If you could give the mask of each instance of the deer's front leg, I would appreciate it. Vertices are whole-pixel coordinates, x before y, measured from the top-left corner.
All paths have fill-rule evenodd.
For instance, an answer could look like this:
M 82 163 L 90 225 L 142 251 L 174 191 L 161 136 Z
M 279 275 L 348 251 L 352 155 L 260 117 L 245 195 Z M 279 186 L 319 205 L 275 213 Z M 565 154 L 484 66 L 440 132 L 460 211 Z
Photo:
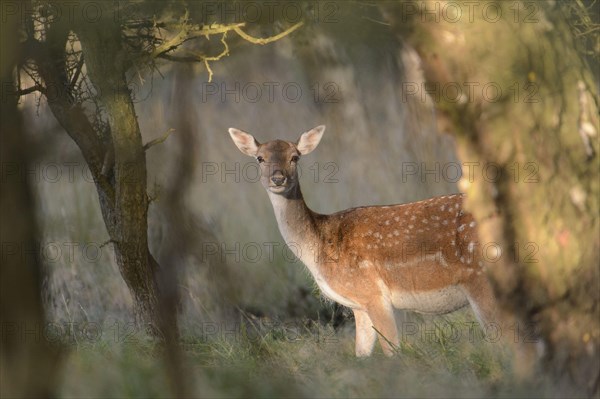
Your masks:
M 388 356 L 393 356 L 395 352 L 394 348 L 399 346 L 399 337 L 392 304 L 384 298 L 382 298 L 369 305 L 367 309 L 368 316 L 379 334 L 379 341 L 385 355 Z
M 373 324 L 366 311 L 354 309 L 353 311 L 355 319 L 356 331 L 355 349 L 357 357 L 363 357 L 370 356 L 372 352 L 376 338 L 376 332 L 373 328 Z

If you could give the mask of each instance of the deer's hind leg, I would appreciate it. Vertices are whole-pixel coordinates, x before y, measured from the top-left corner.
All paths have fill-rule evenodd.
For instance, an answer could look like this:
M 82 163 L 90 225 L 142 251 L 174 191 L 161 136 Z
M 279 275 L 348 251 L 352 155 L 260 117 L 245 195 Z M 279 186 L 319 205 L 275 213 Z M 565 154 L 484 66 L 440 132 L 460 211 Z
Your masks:
M 376 330 L 379 340 L 381 346 L 385 355 L 390 356 L 394 355 L 396 349 L 399 345 L 399 337 L 392 304 L 384 298 L 380 298 L 372 303 L 367 307 L 368 316 L 372 322 L 372 325 Z
M 483 330 L 485 331 L 487 326 L 493 323 L 499 323 L 498 316 L 498 309 L 496 300 L 490 283 L 486 275 L 482 271 L 481 274 L 475 276 L 462 286 L 464 290 L 470 305 L 476 316 Z

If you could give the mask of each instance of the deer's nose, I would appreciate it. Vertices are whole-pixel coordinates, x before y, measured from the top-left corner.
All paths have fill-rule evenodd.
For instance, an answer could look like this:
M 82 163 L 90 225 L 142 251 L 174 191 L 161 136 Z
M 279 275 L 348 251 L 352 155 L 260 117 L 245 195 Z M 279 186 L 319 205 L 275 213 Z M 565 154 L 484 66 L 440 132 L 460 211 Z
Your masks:
M 284 184 L 286 181 L 286 177 L 280 172 L 278 171 L 274 173 L 275 174 L 271 177 L 271 181 L 277 186 L 280 186 Z

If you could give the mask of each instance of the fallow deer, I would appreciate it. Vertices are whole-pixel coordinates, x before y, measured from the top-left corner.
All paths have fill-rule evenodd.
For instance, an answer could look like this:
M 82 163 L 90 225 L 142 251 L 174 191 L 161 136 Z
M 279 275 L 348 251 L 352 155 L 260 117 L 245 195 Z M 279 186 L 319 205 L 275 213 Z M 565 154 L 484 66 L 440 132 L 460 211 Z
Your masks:
M 356 356 L 367 356 L 371 354 L 379 331 L 379 341 L 385 354 L 392 355 L 399 340 L 393 308 L 404 309 L 423 313 L 442 314 L 454 311 L 469 304 L 482 325 L 495 319 L 495 302 L 491 287 L 483 270 L 483 259 L 477 247 L 476 223 L 471 215 L 462 210 L 462 194 L 436 197 L 417 202 L 387 206 L 368 206 L 349 209 L 329 215 L 316 213 L 306 205 L 299 185 L 298 164 L 300 157 L 314 150 L 322 138 L 325 127 L 319 126 L 302 134 L 297 143 L 275 140 L 260 144 L 252 135 L 234 128 L 229 129 L 230 135 L 241 152 L 256 159 L 260 165 L 261 181 L 271 201 L 280 231 L 287 245 L 306 266 L 314 278 L 323 295 L 353 311 L 356 325 Z

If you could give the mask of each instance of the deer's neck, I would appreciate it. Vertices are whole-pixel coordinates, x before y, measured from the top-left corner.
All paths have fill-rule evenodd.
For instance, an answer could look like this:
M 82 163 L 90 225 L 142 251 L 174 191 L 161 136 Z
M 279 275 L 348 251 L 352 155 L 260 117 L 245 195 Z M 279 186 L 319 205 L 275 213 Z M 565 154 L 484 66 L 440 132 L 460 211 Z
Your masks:
M 348 307 L 355 308 L 359 307 L 356 303 L 340 294 L 330 287 L 331 270 L 327 267 L 336 263 L 328 263 L 328 258 L 324 258 L 322 235 L 319 229 L 324 227 L 316 220 L 323 215 L 317 215 L 307 207 L 298 186 L 296 192 L 285 196 L 269 193 L 280 231 L 287 245 L 309 270 L 317 284 L 325 296 Z
M 290 249 L 309 269 L 314 275 L 317 271 L 317 251 L 320 247 L 319 242 L 319 236 L 315 219 L 315 213 L 309 209 L 304 200 L 299 186 L 293 192 L 280 195 L 268 192 L 269 197 L 272 203 L 279 229 L 286 243 Z

